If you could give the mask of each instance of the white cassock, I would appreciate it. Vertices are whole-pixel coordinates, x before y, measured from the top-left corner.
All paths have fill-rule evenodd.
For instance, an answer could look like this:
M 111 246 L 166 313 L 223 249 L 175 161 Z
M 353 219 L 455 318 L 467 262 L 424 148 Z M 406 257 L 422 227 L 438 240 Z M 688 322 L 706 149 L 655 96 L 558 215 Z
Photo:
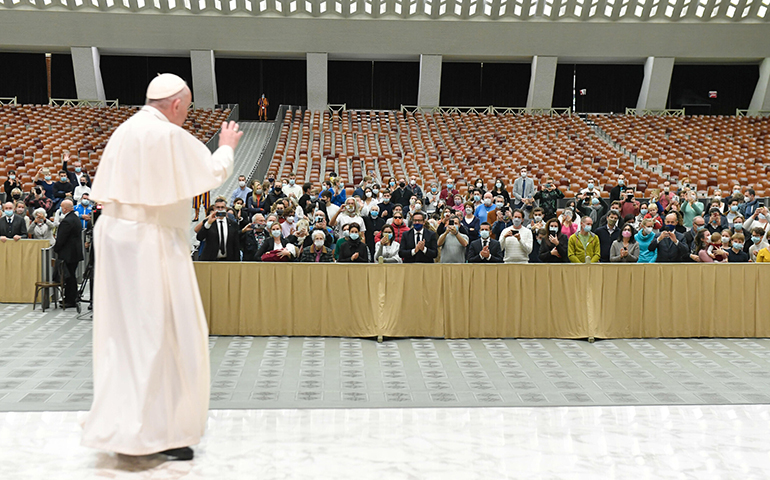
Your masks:
M 191 257 L 189 234 L 189 209 L 194 196 L 219 186 L 232 174 L 234 153 L 232 147 L 222 146 L 212 155 L 206 146 L 181 128 L 171 123 L 156 108 L 145 106 L 116 130 L 105 149 L 92 190 L 92 198 L 105 204 L 94 233 L 95 261 L 93 351 L 94 401 L 83 425 L 82 445 L 129 455 L 143 455 L 197 444 L 204 432 L 209 402 L 210 374 L 207 325 Z

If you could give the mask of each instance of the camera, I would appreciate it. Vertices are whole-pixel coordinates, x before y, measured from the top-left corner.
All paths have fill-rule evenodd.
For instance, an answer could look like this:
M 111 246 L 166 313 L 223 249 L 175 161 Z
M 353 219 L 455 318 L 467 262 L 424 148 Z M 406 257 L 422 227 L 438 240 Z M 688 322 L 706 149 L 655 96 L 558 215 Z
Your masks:
M 227 212 L 225 211 L 216 211 L 216 212 L 215 216 L 218 218 L 223 218 L 227 216 Z

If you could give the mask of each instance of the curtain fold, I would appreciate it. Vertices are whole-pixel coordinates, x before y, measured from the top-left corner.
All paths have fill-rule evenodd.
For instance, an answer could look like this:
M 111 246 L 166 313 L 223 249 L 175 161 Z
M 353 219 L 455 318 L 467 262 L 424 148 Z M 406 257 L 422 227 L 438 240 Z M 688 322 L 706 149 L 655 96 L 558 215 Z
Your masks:
M 34 299 L 35 285 L 41 278 L 41 250 L 50 246 L 48 240 L 24 240 L 16 241 L 10 240 L 0 244 L 0 303 L 32 303 Z

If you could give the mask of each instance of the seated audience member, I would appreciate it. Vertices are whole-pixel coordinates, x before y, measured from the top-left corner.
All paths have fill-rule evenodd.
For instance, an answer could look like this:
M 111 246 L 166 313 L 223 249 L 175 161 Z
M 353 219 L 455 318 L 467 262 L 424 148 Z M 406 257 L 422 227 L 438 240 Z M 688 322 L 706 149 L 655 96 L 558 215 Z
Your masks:
M 505 230 L 501 233 L 499 242 L 504 253 L 504 263 L 528 263 L 530 254 L 533 248 L 533 234 L 531 230 L 523 226 L 523 220 L 524 214 L 522 210 L 516 210 L 513 214 L 513 225 Z
M 761 227 L 757 227 L 751 230 L 751 244 L 748 249 L 748 253 L 752 262 L 758 262 L 758 254 L 762 249 L 766 249 L 770 244 L 770 238 L 767 237 Z M 746 248 L 744 245 L 744 251 Z
M 34 220 L 27 231 L 28 235 L 28 238 L 33 239 L 48 240 L 52 247 L 55 243 L 55 239 L 53 234 L 54 226 L 52 222 L 46 218 L 46 210 L 39 208 L 33 212 L 34 216 Z
M 481 223 L 479 219 L 474 214 L 474 209 L 473 204 L 468 203 L 465 207 L 465 214 L 462 219 L 461 223 L 467 234 L 471 242 L 479 238 L 479 228 Z
M 448 264 L 451 263 L 465 263 L 466 257 L 466 248 L 468 244 L 468 236 L 460 232 L 461 227 L 459 218 L 452 216 L 447 226 L 442 234 L 438 237 L 437 246 L 441 248 L 441 254 L 440 263 Z
M 375 236 L 375 232 L 380 232 L 387 222 L 379 216 L 380 208 L 375 202 L 369 209 L 366 215 L 363 216 L 363 219 L 365 227 L 365 231 L 370 232 L 370 234 L 366 236 L 366 245 L 370 252 L 374 253 L 374 246 L 376 241 Z
M 546 227 L 546 235 L 541 243 L 539 253 L 541 263 L 566 263 L 568 260 L 568 244 L 569 238 L 562 233 L 558 219 L 554 218 L 547 222 Z
M 253 215 L 251 223 L 246 225 L 241 231 L 240 245 L 242 250 L 242 257 L 243 261 L 259 261 L 256 254 L 264 243 L 268 238 L 269 234 L 266 228 L 266 220 L 263 214 L 258 213 Z
M 325 233 L 321 230 L 314 230 L 309 237 L 312 241 L 311 245 L 303 248 L 299 262 L 316 263 L 331 263 L 334 261 L 331 249 L 327 248 L 325 244 L 326 238 Z
M 270 262 L 280 262 L 291 261 L 296 255 L 296 248 L 283 237 L 280 222 L 274 222 L 269 226 L 270 237 L 266 239 L 256 254 L 257 261 Z
M 27 230 L 25 222 L 23 218 L 15 214 L 14 205 L 12 202 L 6 202 L 3 206 L 3 216 L 0 220 L 0 242 L 5 242 L 9 239 L 13 239 L 15 242 L 27 236 Z
M 342 245 L 348 241 L 349 237 L 349 224 L 344 225 L 340 231 L 340 235 L 336 243 L 334 250 L 334 259 L 338 261 Z
M 686 261 L 688 254 L 688 249 L 684 239 L 684 235 L 676 231 L 678 219 L 676 213 L 671 213 L 665 217 L 664 230 L 654 238 L 648 247 L 649 251 L 657 251 L 657 256 L 656 263 L 673 263 Z
M 759 250 L 756 255 L 756 259 L 754 261 L 758 263 L 766 263 L 770 262 L 770 233 L 768 233 L 766 237 L 767 241 L 762 243 L 766 245 Z
M 592 231 L 593 221 L 590 217 L 582 217 L 581 222 L 581 229 L 569 238 L 568 243 L 568 258 L 571 263 L 600 263 L 601 250 L 599 238 Z
M 374 262 L 383 263 L 403 263 L 399 255 L 400 244 L 395 240 L 395 236 L 393 226 L 389 225 L 385 225 L 379 233 L 379 239 L 376 243 L 374 249 Z
M 313 214 L 314 223 L 311 231 L 321 230 L 325 235 L 325 245 L 328 249 L 333 250 L 335 239 L 333 231 L 326 223 L 325 214 L 320 210 L 316 210 Z M 311 246 L 313 243 L 312 237 L 307 237 L 304 242 L 303 248 Z
M 400 244 L 400 248 L 399 255 L 404 263 L 433 263 L 438 255 L 437 242 L 437 235 L 425 226 L 425 214 L 418 212 L 413 215 L 412 222 L 414 226 L 410 230 L 403 234 Z
M 497 240 L 490 238 L 491 226 L 486 222 L 480 225 L 480 238 L 470 243 L 467 250 L 467 259 L 468 263 L 503 263 L 503 254 L 500 244 Z
M 348 224 L 348 229 L 349 233 L 347 241 L 340 246 L 339 261 L 343 263 L 348 262 L 365 263 L 369 263 L 369 253 L 365 243 L 361 240 L 361 233 L 360 226 L 354 222 Z
M 617 241 L 620 237 L 620 232 L 623 227 L 618 227 L 619 217 L 615 211 L 611 210 L 606 217 L 606 224 L 596 229 L 594 233 L 598 236 L 600 242 L 601 252 L 601 262 L 606 263 L 610 262 L 610 252 L 613 242 Z
M 657 258 L 657 251 L 650 251 L 648 247 L 656 235 L 654 228 L 654 222 L 653 218 L 644 218 L 641 223 L 641 230 L 636 234 L 635 238 L 640 250 L 638 261 L 638 263 L 655 263 Z
M 203 222 L 203 227 L 197 233 L 196 237 L 198 241 L 205 242 L 204 248 L 200 255 L 200 260 L 205 261 L 240 261 L 240 230 L 235 222 L 231 219 L 227 217 L 227 207 L 225 198 L 218 198 L 215 202 L 213 211 Z
M 749 262 L 749 254 L 743 250 L 745 237 L 742 233 L 734 233 L 731 238 L 731 248 L 727 251 L 728 255 L 728 263 L 744 263 Z
M 620 238 L 614 241 L 611 247 L 610 254 L 610 261 L 613 263 L 635 263 L 638 261 L 640 254 L 640 247 L 634 237 L 636 233 L 634 227 L 630 223 L 626 223 L 621 231 Z
M 547 232 L 544 228 L 539 230 L 532 230 L 533 238 L 533 246 L 532 250 L 529 255 L 529 259 L 528 263 L 533 264 L 542 263 L 540 259 L 540 251 L 541 245 L 547 235 Z

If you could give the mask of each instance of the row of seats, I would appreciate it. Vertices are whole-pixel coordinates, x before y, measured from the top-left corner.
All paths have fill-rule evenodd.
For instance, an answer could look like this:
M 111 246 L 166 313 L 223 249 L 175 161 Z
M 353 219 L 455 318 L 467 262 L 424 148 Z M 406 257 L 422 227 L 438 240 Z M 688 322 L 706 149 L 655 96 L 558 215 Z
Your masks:
M 0 182 L 5 182 L 8 170 L 15 170 L 25 189 L 31 188 L 34 175 L 41 168 L 48 168 L 53 171 L 60 168 L 64 153 L 68 151 L 72 160 L 79 160 L 90 175 L 94 175 L 103 151 L 112 132 L 137 111 L 139 107 L 99 107 L 32 105 L 6 105 L 0 107 Z M 229 109 L 205 110 L 191 110 L 183 127 L 203 142 L 209 141 L 230 113 Z
M 335 171 L 350 187 L 359 183 L 364 175 L 373 171 L 379 178 L 416 176 L 425 186 L 435 181 L 442 185 L 453 178 L 463 194 L 479 177 L 489 189 L 499 177 L 509 186 L 524 167 L 537 179 L 553 175 L 558 187 L 567 195 L 573 195 L 593 178 L 608 197 L 616 175 L 622 172 L 633 180 L 630 185 L 646 195 L 650 187 L 662 183 L 665 177 L 661 171 L 637 167 L 633 158 L 607 142 L 590 126 L 577 116 L 560 116 L 516 114 L 365 112 L 314 112 L 297 110 L 286 113 L 276 148 L 268 173 L 279 176 L 295 173 L 299 182 L 319 183 Z

